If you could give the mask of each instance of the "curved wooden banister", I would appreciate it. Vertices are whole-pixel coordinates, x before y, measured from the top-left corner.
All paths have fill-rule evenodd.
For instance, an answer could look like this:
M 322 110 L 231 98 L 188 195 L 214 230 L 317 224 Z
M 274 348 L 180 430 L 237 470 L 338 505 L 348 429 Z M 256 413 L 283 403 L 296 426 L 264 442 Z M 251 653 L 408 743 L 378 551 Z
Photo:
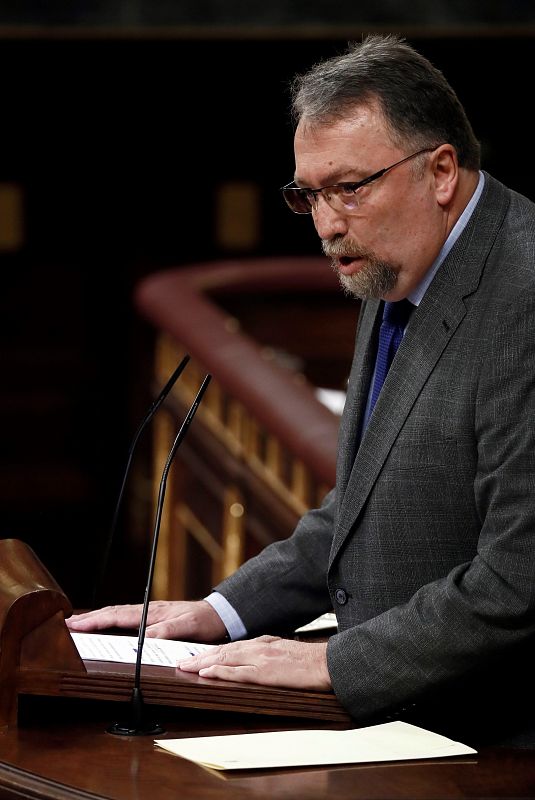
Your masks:
M 318 401 L 311 386 L 298 380 L 290 371 L 263 357 L 261 345 L 229 323 L 229 316 L 217 303 L 217 298 L 231 293 L 274 292 L 331 293 L 340 291 L 337 279 L 324 257 L 280 257 L 245 261 L 231 260 L 172 269 L 152 274 L 141 282 L 136 289 L 135 302 L 140 312 L 160 330 L 164 331 L 179 342 L 216 377 L 222 387 L 248 408 L 252 408 L 259 421 L 308 466 L 318 479 L 329 485 L 334 485 L 338 418 Z
M 323 256 L 229 260 L 168 269 L 148 276 L 137 287 L 134 298 L 137 309 L 156 328 L 155 385 L 161 387 L 186 351 L 192 360 L 166 401 L 166 410 L 154 423 L 154 498 L 177 423 L 192 401 L 205 371 L 214 376 L 192 430 L 177 459 L 163 516 L 152 598 L 179 599 L 203 594 L 271 541 L 289 536 L 305 510 L 317 505 L 334 484 L 339 417 L 318 401 L 313 385 L 342 388 L 348 373 L 359 306 L 341 295 L 336 276 Z

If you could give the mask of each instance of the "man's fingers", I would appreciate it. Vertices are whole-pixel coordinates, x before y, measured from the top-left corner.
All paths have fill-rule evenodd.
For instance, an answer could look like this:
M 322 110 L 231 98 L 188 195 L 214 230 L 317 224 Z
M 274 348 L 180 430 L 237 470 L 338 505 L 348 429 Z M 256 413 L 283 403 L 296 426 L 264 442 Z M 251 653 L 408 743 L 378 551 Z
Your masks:
M 305 688 L 327 690 L 332 688 L 326 661 L 326 643 L 305 643 L 267 636 L 247 641 L 227 644 L 179 662 L 177 667 L 186 672 L 197 672 L 200 676 L 275 686 Z
M 261 671 L 255 666 L 248 665 L 246 666 L 226 666 L 217 664 L 212 666 L 201 669 L 198 674 L 202 677 L 231 681 L 258 684 L 262 684 L 263 682 Z
M 188 615 L 185 614 L 173 619 L 148 625 L 147 624 L 146 635 L 150 638 L 193 640 L 195 641 L 198 637 L 198 630 L 192 626 L 191 621 L 188 621 Z
M 110 606 L 97 610 L 69 617 L 66 622 L 68 628 L 75 631 L 79 631 L 102 630 L 107 628 L 120 627 L 126 628 L 130 627 L 135 628 L 139 623 L 141 606 L 137 605 L 125 605 L 123 606 Z
M 281 640 L 277 637 L 269 636 L 263 636 L 255 639 L 222 645 L 192 658 L 181 660 L 178 664 L 179 668 L 185 671 L 191 671 L 198 672 L 216 665 L 231 667 L 256 666 L 262 660 L 270 656 L 273 643 Z
M 188 657 L 177 662 L 177 667 L 183 671 L 192 672 L 199 672 L 200 669 L 209 667 L 217 663 L 221 663 L 219 653 L 226 645 L 221 645 L 214 648 L 205 653 L 202 653 L 193 657 Z
M 153 638 L 178 639 L 196 641 L 215 641 L 223 639 L 226 634 L 225 625 L 210 604 L 205 601 L 151 601 L 148 608 L 146 636 Z M 140 624 L 143 605 L 127 605 L 109 606 L 101 609 L 72 616 L 67 621 L 67 625 L 72 631 L 85 632 L 108 629 L 116 627 L 138 629 Z

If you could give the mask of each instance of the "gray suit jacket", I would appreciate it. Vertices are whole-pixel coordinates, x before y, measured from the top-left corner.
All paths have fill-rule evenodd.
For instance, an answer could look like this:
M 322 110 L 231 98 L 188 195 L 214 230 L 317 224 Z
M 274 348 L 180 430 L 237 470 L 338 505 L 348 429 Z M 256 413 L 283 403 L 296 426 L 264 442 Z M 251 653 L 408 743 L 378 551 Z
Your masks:
M 446 709 L 462 709 L 479 698 L 483 709 L 511 709 L 511 689 L 529 677 L 519 675 L 526 664 L 534 669 L 535 591 L 535 205 L 486 175 L 485 189 L 470 222 L 437 273 L 410 323 L 359 446 L 358 439 L 375 353 L 381 305 L 375 300 L 363 304 L 345 411 L 341 422 L 336 489 L 327 496 L 321 508 L 306 514 L 290 539 L 273 544 L 217 588 L 238 611 L 249 633 L 297 625 L 334 606 L 340 627 L 327 646 L 329 670 L 337 697 L 357 720 L 434 708 L 437 720 Z

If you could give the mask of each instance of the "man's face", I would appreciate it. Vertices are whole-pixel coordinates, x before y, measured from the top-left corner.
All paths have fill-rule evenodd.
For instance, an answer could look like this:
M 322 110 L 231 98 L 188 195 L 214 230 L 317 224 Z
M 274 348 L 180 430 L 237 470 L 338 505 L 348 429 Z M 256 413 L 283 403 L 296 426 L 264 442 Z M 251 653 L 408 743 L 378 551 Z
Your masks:
M 425 160 L 423 170 L 416 170 L 414 160 L 401 164 L 357 192 L 358 206 L 349 214 L 342 210 L 334 210 L 320 194 L 312 214 L 315 227 L 345 289 L 360 297 L 380 297 L 392 301 L 404 298 L 418 285 L 436 257 L 447 235 L 447 215 L 437 200 L 432 158 L 433 152 L 417 158 Z M 342 120 L 312 125 L 301 122 L 296 131 L 295 139 L 296 183 L 302 187 L 317 188 L 343 182 L 358 181 L 412 154 L 393 144 L 379 107 L 373 104 L 356 108 Z

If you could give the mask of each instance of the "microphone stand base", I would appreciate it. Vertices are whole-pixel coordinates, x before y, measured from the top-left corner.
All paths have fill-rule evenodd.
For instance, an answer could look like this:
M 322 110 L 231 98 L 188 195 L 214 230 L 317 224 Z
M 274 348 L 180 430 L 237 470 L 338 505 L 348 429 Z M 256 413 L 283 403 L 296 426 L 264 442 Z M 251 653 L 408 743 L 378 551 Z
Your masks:
M 136 684 L 133 689 L 131 698 L 129 720 L 128 722 L 117 722 L 112 724 L 107 730 L 110 734 L 125 736 L 154 736 L 165 732 L 165 729 L 158 723 L 146 719 L 147 714 L 141 689 L 137 684 L 138 680 L 136 676 Z M 141 654 L 141 647 L 139 651 Z
M 132 723 L 126 723 L 116 722 L 107 728 L 107 732 L 115 735 L 126 736 L 153 736 L 165 733 L 165 729 L 158 723 L 154 722 L 148 722 L 137 726 Z

